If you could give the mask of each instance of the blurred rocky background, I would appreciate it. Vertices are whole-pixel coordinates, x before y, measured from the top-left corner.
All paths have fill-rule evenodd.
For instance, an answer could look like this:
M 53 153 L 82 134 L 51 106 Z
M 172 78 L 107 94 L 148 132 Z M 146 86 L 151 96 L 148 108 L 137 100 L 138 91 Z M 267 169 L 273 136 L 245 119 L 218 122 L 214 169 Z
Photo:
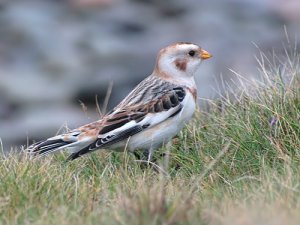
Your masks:
M 231 68 L 248 77 L 255 76 L 257 68 L 254 56 L 257 51 L 254 42 L 265 52 L 282 49 L 282 44 L 285 40 L 284 24 L 291 35 L 300 34 L 300 0 L 294 0 L 143 0 L 0 0 L 0 135 L 5 149 L 21 144 L 26 144 L 27 140 L 44 138 L 53 135 L 65 124 L 72 128 L 99 118 L 96 108 L 96 96 L 101 107 L 103 105 L 106 93 L 112 87 L 108 108 L 109 109 L 119 101 L 140 81 L 152 72 L 158 50 L 173 42 L 188 41 L 197 43 L 213 54 L 213 58 L 204 63 L 197 77 L 200 97 L 208 98 L 217 96 L 220 84 L 220 77 L 226 80 L 231 79 L 232 75 L 228 68 Z M 87 109 L 83 111 L 82 102 Z

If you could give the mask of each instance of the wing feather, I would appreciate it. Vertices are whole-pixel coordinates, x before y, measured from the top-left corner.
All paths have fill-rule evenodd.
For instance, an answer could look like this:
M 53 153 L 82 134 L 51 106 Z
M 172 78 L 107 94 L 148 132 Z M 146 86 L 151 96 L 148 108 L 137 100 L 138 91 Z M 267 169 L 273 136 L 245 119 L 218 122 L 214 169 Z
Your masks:
M 180 87 L 175 87 L 167 90 L 163 90 L 157 98 L 143 104 L 122 108 L 114 111 L 103 118 L 103 127 L 99 132 L 98 138 L 91 144 L 79 151 L 70 155 L 69 160 L 75 159 L 85 154 L 96 150 L 102 148 L 108 147 L 118 142 L 123 141 L 136 134 L 150 127 L 152 127 L 166 120 L 167 119 L 176 115 L 181 111 L 182 107 L 181 103 L 186 95 L 184 88 Z

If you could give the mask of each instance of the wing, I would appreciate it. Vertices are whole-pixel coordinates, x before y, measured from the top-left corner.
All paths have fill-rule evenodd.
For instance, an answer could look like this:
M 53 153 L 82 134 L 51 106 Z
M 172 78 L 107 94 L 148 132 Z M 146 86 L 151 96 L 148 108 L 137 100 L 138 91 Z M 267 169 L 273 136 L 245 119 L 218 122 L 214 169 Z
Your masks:
M 144 95 L 144 99 L 139 97 L 142 95 L 136 95 L 137 99 L 132 98 L 134 94 L 133 92 L 110 113 L 103 118 L 102 123 L 102 127 L 99 132 L 96 140 L 91 144 L 77 152 L 70 155 L 69 160 L 75 159 L 83 155 L 101 148 L 108 147 L 118 142 L 123 141 L 136 134 L 144 130 L 154 126 L 176 115 L 181 111 L 182 107 L 181 103 L 184 99 L 186 95 L 186 90 L 182 87 L 171 86 L 168 84 L 160 87 L 160 92 L 158 88 L 155 93 L 147 93 L 152 95 L 152 99 L 148 95 L 141 93 Z M 142 104 L 131 104 L 138 100 L 139 98 L 139 102 L 145 102 Z

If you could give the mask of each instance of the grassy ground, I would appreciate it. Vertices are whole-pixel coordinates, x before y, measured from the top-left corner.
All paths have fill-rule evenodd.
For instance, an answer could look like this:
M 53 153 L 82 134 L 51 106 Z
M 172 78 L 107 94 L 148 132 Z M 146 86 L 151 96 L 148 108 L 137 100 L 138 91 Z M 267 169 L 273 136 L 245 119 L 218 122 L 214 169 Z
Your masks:
M 274 57 L 275 65 L 267 60 L 264 56 L 260 59 L 262 80 L 254 84 L 246 82 L 246 89 L 243 84 L 238 84 L 240 92 L 222 100 L 208 103 L 205 112 L 197 113 L 196 117 L 174 142 L 170 150 L 170 156 L 161 161 L 157 167 L 142 170 L 134 157 L 126 153 L 97 152 L 70 163 L 65 163 L 66 155 L 61 154 L 37 160 L 30 160 L 25 157 L 13 153 L 0 159 L 0 224 L 119 224 L 129 225 L 148 224 L 198 224 L 300 224 L 300 218 L 300 102 L 299 67 L 299 61 L 296 54 L 282 62 Z

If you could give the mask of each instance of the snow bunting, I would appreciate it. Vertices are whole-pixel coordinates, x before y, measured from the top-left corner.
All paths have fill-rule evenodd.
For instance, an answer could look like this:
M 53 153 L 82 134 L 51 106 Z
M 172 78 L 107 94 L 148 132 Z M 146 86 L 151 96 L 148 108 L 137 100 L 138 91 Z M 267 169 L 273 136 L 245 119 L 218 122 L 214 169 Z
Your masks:
M 43 141 L 38 142 L 28 147 L 27 151 L 34 155 L 44 155 L 66 149 L 71 153 L 68 159 L 73 160 L 85 154 L 101 149 L 109 149 L 118 151 L 122 151 L 126 148 L 130 151 L 141 150 L 147 154 L 149 161 L 153 151 L 171 140 L 184 126 L 191 118 L 195 110 L 196 105 L 197 89 L 194 78 L 195 73 L 199 67 L 202 61 L 211 57 L 211 55 L 200 47 L 192 43 L 178 42 L 163 49 L 159 52 L 154 70 L 151 75 L 144 80 L 122 101 L 111 111 L 98 121 L 82 126 L 67 133 L 56 136 Z

